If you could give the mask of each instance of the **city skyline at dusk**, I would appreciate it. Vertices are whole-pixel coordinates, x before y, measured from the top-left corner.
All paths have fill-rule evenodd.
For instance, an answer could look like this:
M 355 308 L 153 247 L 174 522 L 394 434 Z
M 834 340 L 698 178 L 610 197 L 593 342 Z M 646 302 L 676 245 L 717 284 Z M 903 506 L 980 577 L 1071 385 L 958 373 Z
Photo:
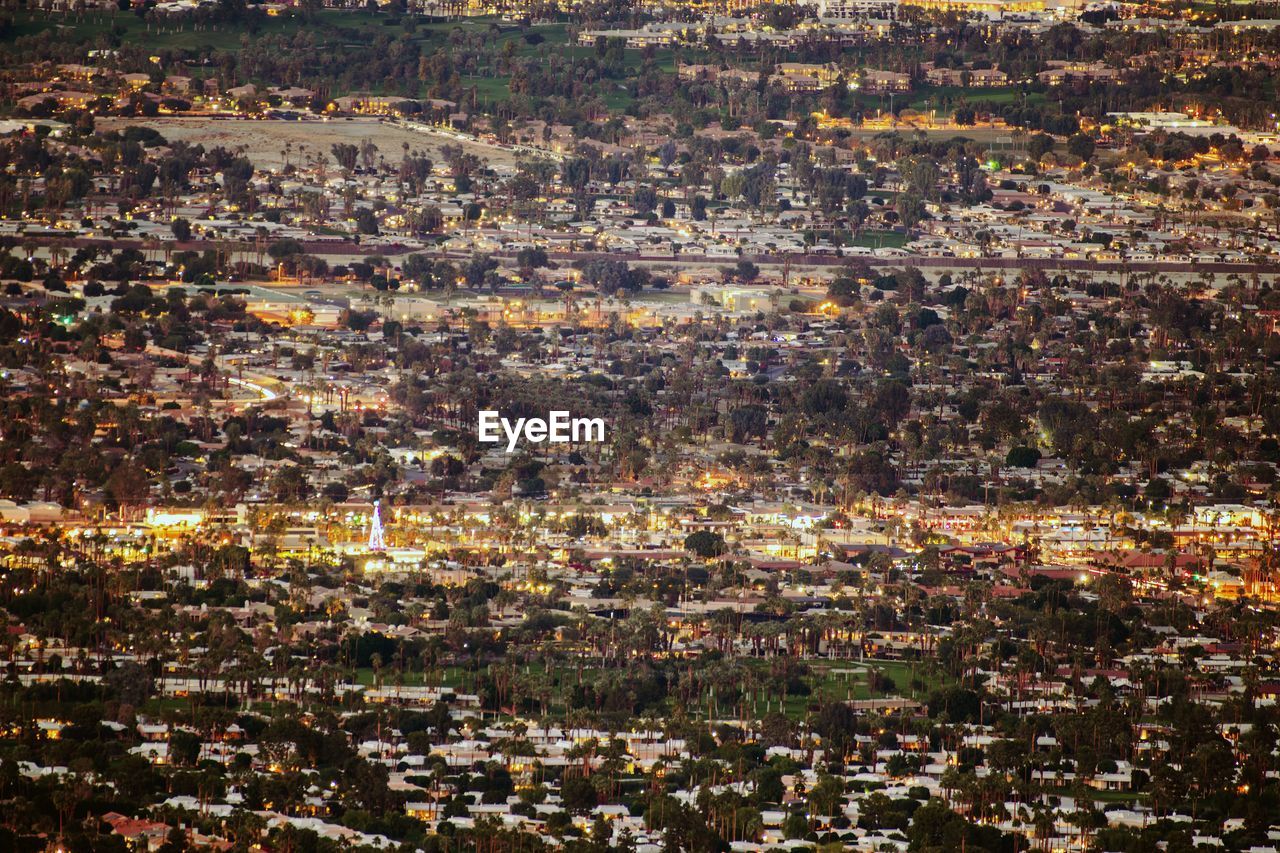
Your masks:
M 0 851 L 504 852 L 1263 853 L 1280 849 L 1280 597 L 1276 546 L 1280 512 L 1280 5 L 1179 0 L 819 0 L 815 2 L 246 2 L 242 0 L 25 0 L 0 8 Z

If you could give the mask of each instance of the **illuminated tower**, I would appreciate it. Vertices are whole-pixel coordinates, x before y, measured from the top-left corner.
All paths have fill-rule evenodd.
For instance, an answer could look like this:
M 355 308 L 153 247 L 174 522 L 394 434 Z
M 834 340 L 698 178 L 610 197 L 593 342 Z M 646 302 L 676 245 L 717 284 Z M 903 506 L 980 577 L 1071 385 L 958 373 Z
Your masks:
M 371 525 L 369 535 L 368 548 L 372 551 L 383 551 L 386 547 L 383 528 L 380 516 L 380 501 L 375 501 Z

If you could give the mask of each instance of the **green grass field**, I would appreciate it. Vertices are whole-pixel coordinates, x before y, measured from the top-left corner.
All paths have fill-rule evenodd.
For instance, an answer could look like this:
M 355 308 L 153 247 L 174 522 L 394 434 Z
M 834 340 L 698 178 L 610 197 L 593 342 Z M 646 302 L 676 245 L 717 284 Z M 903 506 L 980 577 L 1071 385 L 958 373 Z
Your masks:
M 465 87 L 475 88 L 479 102 L 482 108 L 492 102 L 500 100 L 505 100 L 509 93 L 510 77 L 480 77 L 464 76 L 461 81 Z
M 709 712 L 720 718 L 746 713 L 758 718 L 780 710 L 793 719 L 801 720 L 822 703 L 899 696 L 923 701 L 930 692 L 946 686 L 947 681 L 926 662 L 871 660 L 800 660 L 810 673 L 803 678 L 809 689 L 808 695 L 787 695 L 779 702 L 777 685 L 770 685 L 770 673 L 778 662 L 772 659 L 740 658 L 733 663 L 751 671 L 749 692 L 737 701 L 714 704 L 711 692 L 700 696 L 686 709 L 693 718 L 704 718 Z M 556 684 L 547 694 L 550 717 L 563 720 L 568 714 L 567 701 L 578 684 L 590 684 L 627 675 L 624 669 L 589 666 L 578 667 L 572 660 L 551 664 L 550 672 Z M 485 667 L 476 670 L 456 665 L 423 672 L 417 668 L 405 670 L 401 683 L 405 686 L 442 686 L 464 694 L 476 692 L 479 677 L 509 670 L 505 666 Z M 193 706 L 193 698 L 153 696 L 141 710 L 154 715 L 189 712 Z M 545 676 L 549 670 L 544 662 L 515 666 L 516 679 L 525 684 L 530 676 Z M 356 670 L 354 681 L 369 688 L 377 684 L 378 677 L 370 666 Z M 380 671 L 383 689 L 394 689 L 398 680 L 394 667 L 389 665 Z M 872 670 L 892 681 L 873 690 L 869 681 Z M 16 692 L 0 689 L 0 706 L 12 706 Z M 270 699 L 254 702 L 254 711 L 267 712 L 275 703 Z M 46 704 L 51 715 L 58 704 L 51 698 Z M 232 700 L 226 709 L 236 711 L 239 705 Z M 343 682 L 352 676 L 349 670 L 341 675 Z M 217 701 L 211 707 L 222 708 Z
M 64 16 L 28 12 L 15 15 L 14 32 L 16 36 L 29 36 L 52 30 L 61 39 L 94 43 L 114 37 L 125 43 L 143 43 L 155 49 L 184 50 L 196 50 L 207 47 L 223 51 L 237 51 L 241 49 L 241 36 L 246 30 L 240 27 L 232 27 L 196 30 L 187 25 L 157 31 L 135 15 L 115 12 L 88 12 L 81 16 Z M 298 22 L 285 18 L 273 18 L 267 20 L 257 31 L 258 36 L 293 31 L 299 26 Z
M 157 49 L 194 50 L 206 47 L 229 51 L 242 50 L 242 35 L 253 38 L 305 29 L 322 43 L 360 47 L 366 46 L 378 35 L 398 37 L 406 32 L 404 25 L 382 14 L 363 11 L 325 9 L 318 12 L 314 23 L 292 16 L 270 17 L 255 27 L 233 24 L 195 30 L 188 20 L 157 28 L 149 25 L 134 14 L 111 11 L 93 11 L 78 15 L 58 15 L 40 12 L 21 12 L 15 15 L 14 35 L 20 37 L 51 30 L 68 39 L 94 41 L 114 36 L 126 42 L 140 42 Z M 454 29 L 472 33 L 495 26 L 510 28 L 511 24 L 495 18 L 472 18 L 461 21 L 433 22 L 413 19 L 411 40 L 423 45 L 444 43 Z M 546 45 L 554 49 L 567 43 L 568 35 L 564 24 L 532 28 L 544 37 Z M 518 41 L 522 46 L 518 53 L 535 56 L 538 47 L 524 43 L 521 33 L 513 31 L 501 37 L 501 41 Z
M 619 111 L 625 110 L 626 108 L 633 100 L 629 92 L 621 88 L 609 92 L 602 97 L 602 101 L 612 110 Z
M 794 719 L 803 719 L 816 704 L 829 701 L 863 700 L 897 696 L 923 701 L 932 692 L 947 686 L 948 681 L 925 662 L 874 660 L 803 660 L 811 673 L 805 680 L 811 690 L 808 696 L 787 695 L 781 705 L 781 710 Z M 454 665 L 428 673 L 425 684 L 442 685 L 460 693 L 468 693 L 474 690 L 478 673 Z M 552 716 L 562 716 L 566 710 L 561 701 L 561 695 L 579 680 L 578 668 L 569 662 L 553 666 L 552 673 L 562 686 L 551 693 L 550 710 Z M 780 709 L 777 697 L 765 698 L 765 690 L 746 698 L 751 711 L 757 718 Z M 762 683 L 774 662 L 766 659 L 740 659 L 739 662 L 757 672 Z M 580 672 L 585 684 L 619 671 L 587 666 Z M 547 669 L 543 663 L 516 666 L 517 677 L 546 674 Z M 867 675 L 873 670 L 890 679 L 893 686 L 873 691 Z M 372 668 L 363 668 L 357 671 L 357 682 L 370 687 L 376 682 Z M 422 673 L 407 671 L 403 680 L 406 687 L 424 684 Z M 389 688 L 395 685 L 394 671 L 388 667 L 382 673 L 383 688 Z M 695 717 L 706 715 L 706 704 L 701 703 L 687 710 Z M 722 705 L 719 710 L 722 717 L 731 711 Z
M 888 247 L 893 248 L 901 248 L 906 244 L 908 235 L 904 233 L 884 231 L 861 231 L 852 241 L 852 245 L 874 248 Z
M 812 672 L 806 680 L 812 690 L 809 696 L 787 695 L 781 708 L 790 718 L 801 719 L 816 705 L 829 701 L 852 701 L 884 698 L 892 696 L 923 701 L 930 693 L 947 685 L 947 680 L 923 662 L 870 660 L 803 660 Z M 753 713 L 758 717 L 766 713 L 779 710 L 777 700 L 758 699 L 752 702 Z M 869 674 L 873 670 L 893 681 L 892 688 L 873 690 L 869 682 Z M 771 662 L 764 660 L 755 660 L 748 663 L 767 670 Z M 918 688 L 911 685 L 916 682 L 922 682 Z
M 924 86 L 914 91 L 909 105 L 911 109 L 919 111 L 930 109 L 944 110 L 948 105 L 953 106 L 963 101 L 968 104 L 989 103 L 1001 106 L 1016 103 L 1022 103 L 1024 94 L 1020 88 L 1013 86 L 992 88 L 944 86 Z M 1045 96 L 1041 93 L 1027 93 L 1025 96 L 1027 105 L 1033 105 L 1045 101 Z
M 591 49 L 570 45 L 567 24 L 548 24 L 550 25 L 531 27 L 528 32 L 512 32 L 501 37 L 499 43 L 504 45 L 508 42 L 514 42 L 516 46 L 515 51 L 518 56 L 539 56 L 544 50 L 574 56 L 581 55 Z M 526 36 L 535 34 L 543 40 L 536 44 L 531 44 Z
M 380 37 L 406 38 L 426 52 L 445 46 L 454 30 L 471 33 L 493 30 L 501 53 L 508 50 L 517 56 L 535 58 L 557 55 L 579 57 L 594 54 L 594 47 L 572 44 L 567 24 L 553 23 L 521 28 L 498 18 L 471 18 L 455 21 L 429 21 L 415 17 L 398 20 L 373 11 L 321 9 L 310 22 L 299 16 L 270 17 L 253 26 L 230 24 L 194 29 L 191 21 L 180 19 L 168 26 L 151 25 L 132 13 L 100 11 L 63 15 L 26 11 L 15 13 L 13 37 L 28 37 L 51 32 L 57 39 L 92 46 L 110 46 L 116 44 L 145 44 L 156 50 L 240 52 L 262 37 L 306 31 L 319 45 L 345 51 L 365 48 Z M 493 67 L 480 67 L 474 75 L 463 77 L 464 85 L 475 87 L 482 106 L 509 98 L 510 77 L 496 74 Z M 633 99 L 624 87 L 620 86 L 604 92 L 603 100 L 611 110 L 625 110 Z M 675 52 L 667 49 L 653 55 L 657 66 L 670 74 L 676 70 Z M 628 49 L 625 53 L 631 71 L 639 71 L 642 51 Z M 376 86 L 366 88 L 369 94 L 386 94 Z

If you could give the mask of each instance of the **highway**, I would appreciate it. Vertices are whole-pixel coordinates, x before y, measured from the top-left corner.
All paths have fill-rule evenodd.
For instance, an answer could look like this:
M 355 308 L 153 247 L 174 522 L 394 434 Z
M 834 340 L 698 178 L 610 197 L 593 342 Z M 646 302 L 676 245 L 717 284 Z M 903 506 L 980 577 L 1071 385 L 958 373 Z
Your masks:
M 1271 276 L 1280 275 L 1280 261 L 1227 263 L 1222 262 L 1162 261 L 1125 262 L 1084 259 L 986 257 L 974 258 L 915 256 L 881 257 L 867 255 L 769 254 L 746 253 L 731 257 L 686 254 L 670 255 L 650 255 L 597 251 L 549 252 L 548 259 L 559 264 L 610 258 L 651 266 L 682 267 L 718 267 L 734 265 L 738 260 L 747 260 L 763 267 L 789 266 L 793 269 L 838 267 L 850 261 L 862 262 L 874 269 L 919 268 L 923 269 L 991 271 L 1014 270 L 1075 271 L 1095 273 L 1165 273 L 1173 275 L 1229 274 Z M 311 254 L 334 257 L 360 257 L 375 254 L 391 258 L 418 251 L 455 260 L 470 258 L 469 252 L 433 252 L 403 245 L 366 246 L 347 242 L 303 241 L 304 250 Z M 229 241 L 170 241 L 164 244 L 172 251 L 203 251 L 215 248 L 254 255 L 259 249 L 253 243 Z M 126 247 L 145 248 L 141 241 L 77 238 L 57 241 L 71 248 L 90 246 L 109 249 Z M 488 254 L 507 260 L 515 260 L 516 250 L 498 250 Z M 36 237 L 31 239 L 38 244 L 52 243 L 58 238 Z
M 604 258 L 619 258 L 632 262 L 652 265 L 703 266 L 730 266 L 741 260 L 748 260 L 760 266 L 782 266 L 788 263 L 792 269 L 808 267 L 819 268 L 840 266 L 851 261 L 862 262 L 874 269 L 892 269 L 913 268 L 955 270 L 1037 270 L 1145 273 L 1198 274 L 1280 275 L 1280 261 L 1263 263 L 1215 263 L 1176 261 L 1120 262 L 1083 259 L 1027 258 L 966 258 L 911 256 L 893 257 L 812 255 L 745 254 L 733 258 L 681 254 L 654 256 L 600 252 L 572 252 L 568 253 L 547 253 L 550 260 L 560 262 L 573 262 Z M 495 257 L 515 259 L 516 252 L 501 251 L 492 253 Z

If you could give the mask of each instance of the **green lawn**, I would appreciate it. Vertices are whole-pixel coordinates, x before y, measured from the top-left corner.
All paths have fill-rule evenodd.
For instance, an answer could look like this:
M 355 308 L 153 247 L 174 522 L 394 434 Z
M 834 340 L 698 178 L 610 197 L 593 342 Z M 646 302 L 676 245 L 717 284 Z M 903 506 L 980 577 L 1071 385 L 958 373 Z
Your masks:
M 305 21 L 299 16 L 270 17 L 253 31 L 242 25 L 217 26 L 211 29 L 193 30 L 188 22 L 156 30 L 132 13 L 105 11 L 86 12 L 82 15 L 55 15 L 47 13 L 22 12 L 15 14 L 14 31 L 15 36 L 28 36 L 53 29 L 62 37 L 74 40 L 85 39 L 91 42 L 113 34 L 124 42 L 143 43 L 157 49 L 197 49 L 208 46 L 219 50 L 237 51 L 242 47 L 241 36 L 247 33 L 254 37 L 306 29 L 324 43 L 357 47 L 367 46 L 375 36 L 386 34 L 397 37 L 405 32 L 402 22 L 390 23 L 386 15 L 364 11 L 326 9 L 318 12 L 315 24 Z M 495 18 L 475 18 L 454 22 L 428 22 L 415 19 L 412 40 L 421 44 L 443 43 L 451 30 L 478 31 L 502 22 Z M 551 27 L 538 29 L 549 44 L 564 43 L 569 38 L 562 24 L 558 33 Z M 519 39 L 518 32 L 506 38 Z M 536 49 L 526 45 L 531 56 Z
M 929 693 L 949 686 L 949 681 L 944 674 L 936 672 L 927 661 L 877 661 L 868 662 L 884 675 L 892 679 L 896 683 L 898 694 L 910 697 L 914 695 L 917 699 L 927 698 Z M 923 681 L 923 686 L 920 690 L 913 689 L 911 685 L 913 680 Z
M 513 31 L 501 37 L 500 43 L 514 42 L 516 46 L 515 51 L 518 56 L 538 56 L 544 50 L 551 51 L 561 54 L 567 52 L 575 55 L 577 51 L 589 49 L 570 46 L 568 28 L 566 24 L 551 24 L 549 25 L 532 27 L 527 32 Z M 529 44 L 525 35 L 535 35 L 541 36 L 542 40 L 539 44 Z
M 806 660 L 802 662 L 811 669 L 806 681 L 810 688 L 810 695 L 787 695 L 780 708 L 791 718 L 803 719 L 815 705 L 828 701 L 864 700 L 889 696 L 900 696 L 923 701 L 930 692 L 946 686 L 946 679 L 932 670 L 926 662 L 870 660 Z M 440 683 L 460 693 L 468 693 L 474 690 L 477 673 L 462 667 L 452 666 L 429 673 L 424 683 L 435 686 Z M 566 712 L 559 699 L 578 679 L 578 668 L 570 661 L 552 666 L 553 675 L 562 686 L 552 692 L 550 711 L 554 717 Z M 776 692 L 760 689 L 757 694 L 746 698 L 756 718 L 779 710 Z M 893 681 L 893 687 L 888 690 L 871 691 L 867 674 L 874 669 Z M 741 663 L 765 675 L 774 662 L 766 659 L 741 659 Z M 545 664 L 534 663 L 516 667 L 517 677 L 548 672 Z M 371 687 L 375 680 L 372 668 L 363 668 L 357 671 L 357 683 Z M 583 682 L 588 683 L 604 674 L 599 668 L 587 666 L 580 672 Z M 422 673 L 415 671 L 405 673 L 404 685 L 413 686 L 424 684 Z M 395 686 L 394 673 L 388 666 L 382 673 L 383 689 Z M 696 718 L 706 713 L 705 701 L 687 710 Z M 720 706 L 720 716 L 734 714 L 727 706 Z M 920 688 L 912 688 L 913 679 L 924 683 Z M 774 692 L 774 698 L 766 699 L 766 692 Z
M 946 686 L 946 680 L 925 661 L 909 661 L 868 659 L 860 661 L 853 660 L 805 661 L 815 673 L 815 694 L 821 691 L 828 691 L 833 695 L 851 691 L 853 699 L 881 698 L 885 696 L 896 696 L 921 698 L 933 691 Z M 864 675 L 849 675 L 846 670 L 876 671 L 893 681 L 893 688 L 872 692 Z M 911 686 L 914 680 L 923 681 L 923 686 L 917 690 Z
M 618 88 L 603 95 L 602 100 L 610 110 L 619 111 L 625 110 L 630 105 L 633 100 L 629 92 L 621 88 Z
M 906 233 L 882 231 L 861 231 L 852 241 L 852 245 L 874 248 L 888 247 L 893 248 L 901 248 L 906 244 L 908 237 Z
M 63 39 L 93 42 L 113 36 L 126 43 L 144 43 L 157 49 L 198 49 L 206 46 L 225 51 L 241 51 L 244 34 L 253 38 L 305 29 L 323 44 L 351 48 L 364 48 L 379 35 L 401 36 L 406 32 L 405 21 L 411 22 L 411 40 L 425 47 L 443 45 L 452 31 L 475 32 L 497 27 L 503 32 L 497 37 L 500 45 L 512 43 L 517 56 L 538 57 L 548 52 L 579 57 L 593 54 L 594 48 L 571 43 L 567 24 L 557 23 L 521 28 L 495 17 L 468 18 L 464 20 L 431 22 L 421 18 L 390 19 L 384 14 L 357 10 L 320 10 L 312 23 L 299 16 L 269 17 L 254 29 L 241 25 L 222 25 L 195 31 L 188 21 L 157 29 L 130 12 L 94 11 L 78 15 L 56 15 L 43 12 L 19 12 L 14 15 L 13 37 L 29 36 L 53 29 Z M 675 73 L 675 54 L 670 49 L 658 51 L 654 58 L 660 68 Z M 625 54 L 633 61 L 640 59 L 640 51 L 628 49 Z M 528 38 L 535 34 L 542 39 L 531 44 Z
M 88 12 L 81 16 L 59 16 L 46 13 L 20 13 L 15 16 L 14 30 L 16 35 L 27 36 L 50 30 L 54 30 L 59 38 L 74 41 L 82 40 L 92 43 L 115 35 L 123 43 L 145 44 L 153 49 L 196 50 L 206 46 L 225 51 L 238 51 L 241 47 L 241 36 L 246 30 L 241 27 L 223 27 L 196 31 L 188 25 L 155 31 L 133 13 L 101 12 Z M 285 18 L 269 18 L 257 32 L 258 36 L 292 31 L 299 26 L 298 22 Z
M 162 716 L 167 713 L 175 713 L 189 711 L 191 707 L 191 702 L 189 698 L 169 697 L 156 696 L 148 699 L 140 710 L 155 716 Z
M 912 110 L 922 111 L 929 109 L 943 110 L 949 103 L 952 107 L 962 101 L 971 105 L 979 103 L 990 103 L 998 105 L 1021 103 L 1024 95 L 1021 89 L 1015 86 L 986 88 L 976 87 L 938 86 L 923 86 L 912 93 L 913 98 L 909 105 Z M 1043 102 L 1046 97 L 1041 93 L 1026 93 L 1026 103 L 1032 105 Z
M 901 248 L 907 243 L 908 235 L 904 233 L 885 231 L 862 231 L 855 235 L 846 231 L 839 231 L 832 233 L 823 229 L 816 232 L 812 230 L 806 231 L 806 236 L 812 239 L 821 238 L 833 239 L 838 245 L 849 246 L 859 246 L 873 249 L 885 247 L 892 248 Z M 887 204 L 892 205 L 894 201 L 890 200 Z
M 768 659 L 738 659 L 738 663 L 757 672 L 756 687 L 745 700 L 751 714 L 758 719 L 768 713 L 780 710 L 793 719 L 803 719 L 818 705 L 828 702 L 875 699 L 896 696 L 923 701 L 930 692 L 947 686 L 947 678 L 933 671 L 927 662 L 872 660 L 801 660 L 810 671 L 805 681 L 809 688 L 808 695 L 787 695 L 779 705 L 776 686 L 765 687 L 767 676 L 775 662 Z M 623 674 L 621 670 L 584 666 L 581 670 L 571 661 L 553 663 L 549 669 L 558 686 L 551 691 L 549 712 L 553 718 L 563 718 L 568 710 L 563 701 L 578 682 L 589 684 L 603 677 Z M 403 686 L 443 686 L 459 693 L 474 693 L 478 676 L 487 672 L 488 666 L 476 671 L 459 665 L 429 671 L 425 677 L 419 669 L 405 670 Z M 147 710 L 158 714 L 162 709 L 187 710 L 191 700 L 155 698 L 148 703 Z M 517 678 L 545 674 L 549 668 L 543 662 L 515 666 Z M 867 674 L 875 670 L 893 681 L 891 688 L 872 691 Z M 376 680 L 373 668 L 367 667 L 356 670 L 355 682 L 371 688 Z M 701 718 L 707 713 L 708 696 L 703 696 L 686 709 L 692 717 Z M 381 672 L 383 689 L 392 689 L 396 686 L 395 668 L 386 665 Z M 720 717 L 737 715 L 740 705 L 724 703 L 712 710 Z M 260 702 L 254 705 L 259 710 L 269 704 Z M 923 682 L 919 687 L 912 688 L 913 681 Z M 349 672 L 342 675 L 343 681 L 350 677 Z
M 509 96 L 510 77 L 479 77 L 465 76 L 461 78 L 464 86 L 469 88 L 474 87 L 482 109 L 490 102 L 504 100 Z
M 675 74 L 676 70 L 676 56 L 675 51 L 669 48 L 665 48 L 654 51 L 654 64 L 664 72 Z
M 810 668 L 811 673 L 807 680 L 812 692 L 807 696 L 787 695 L 781 709 L 792 718 L 803 718 L 813 706 L 829 701 L 843 701 L 876 699 L 895 696 L 923 701 L 933 691 L 946 686 L 946 679 L 932 671 L 926 662 L 869 660 L 806 660 L 802 662 Z M 893 680 L 893 688 L 886 690 L 872 690 L 867 676 L 872 669 Z M 752 702 L 753 713 L 758 717 L 779 708 L 776 700 L 759 699 Z M 771 664 L 766 660 L 751 661 L 766 670 Z M 911 687 L 914 680 L 924 682 L 919 689 Z
M 248 44 L 263 36 L 292 33 L 304 29 L 323 46 L 346 51 L 366 48 L 379 36 L 401 37 L 411 31 L 411 40 L 427 51 L 444 46 L 453 31 L 475 32 L 499 27 L 499 45 L 512 44 L 515 55 L 534 58 L 552 54 L 587 57 L 595 49 L 572 44 L 567 24 L 545 24 L 522 29 L 496 18 L 471 18 L 459 21 L 432 22 L 411 17 L 396 21 L 383 14 L 358 10 L 319 10 L 313 23 L 300 16 L 270 17 L 254 28 L 242 25 L 224 25 L 194 31 L 188 21 L 157 29 L 130 12 L 96 11 L 78 15 L 56 15 L 40 12 L 16 12 L 13 30 L 14 37 L 53 31 L 58 39 L 90 45 L 122 43 L 145 44 L 156 50 L 198 50 L 205 48 L 234 52 L 242 50 L 249 35 Z M 482 105 L 509 98 L 509 77 L 488 75 L 482 68 L 477 76 L 463 78 L 466 85 L 476 87 Z M 612 110 L 623 110 L 633 101 L 625 89 L 619 88 L 606 92 L 603 99 Z M 655 62 L 665 71 L 675 73 L 675 53 L 664 49 L 655 55 Z M 638 68 L 641 51 L 628 49 L 626 58 Z M 536 34 L 542 40 L 531 44 L 528 37 Z M 375 86 L 370 94 L 381 94 Z

